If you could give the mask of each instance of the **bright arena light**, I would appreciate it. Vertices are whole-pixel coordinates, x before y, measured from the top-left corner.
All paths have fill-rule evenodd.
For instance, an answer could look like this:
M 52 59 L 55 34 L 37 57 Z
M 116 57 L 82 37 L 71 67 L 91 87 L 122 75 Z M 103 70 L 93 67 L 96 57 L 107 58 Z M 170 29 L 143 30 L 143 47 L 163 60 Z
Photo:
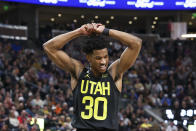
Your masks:
M 63 15 L 60 13 L 59 12 L 58 17 L 61 17 Z
M 192 117 L 193 115 L 193 111 L 194 110 L 190 109 L 188 110 L 187 111 L 187 116 Z
M 186 110 L 182 109 L 180 113 L 180 116 L 183 117 L 186 115 Z
M 174 116 L 171 110 L 172 109 L 167 109 L 166 112 L 168 119 L 174 119 Z
M 49 19 L 53 22 L 55 21 L 55 18 L 53 18 Z
M 189 125 L 188 127 L 188 131 L 195 131 L 196 127 L 196 125 Z
M 83 20 L 85 16 L 83 15 L 81 15 L 81 17 Z
M 158 22 L 154 21 L 153 20 L 153 24 L 156 24 Z
M 184 120 L 183 123 L 184 126 L 188 125 L 187 124 L 187 120 Z
M 130 21 L 127 23 L 131 24 L 134 22 Z
M 113 20 L 114 18 L 114 16 L 112 16 L 109 18 Z
M 75 23 L 77 23 L 77 20 L 75 19 L 72 21 Z
M 193 23 L 191 21 L 187 24 L 192 25 Z
M 173 121 L 176 126 L 178 123 L 178 122 L 179 121 L 175 120 Z
M 196 34 L 182 34 L 181 37 L 186 38 L 195 38 L 196 36 Z

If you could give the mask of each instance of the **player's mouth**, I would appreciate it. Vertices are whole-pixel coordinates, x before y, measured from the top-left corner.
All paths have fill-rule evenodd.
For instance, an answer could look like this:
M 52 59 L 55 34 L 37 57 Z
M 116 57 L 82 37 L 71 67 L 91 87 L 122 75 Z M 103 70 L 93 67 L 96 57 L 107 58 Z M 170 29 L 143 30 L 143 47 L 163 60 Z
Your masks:
M 106 65 L 101 65 L 100 68 L 100 70 L 105 71 L 106 69 Z

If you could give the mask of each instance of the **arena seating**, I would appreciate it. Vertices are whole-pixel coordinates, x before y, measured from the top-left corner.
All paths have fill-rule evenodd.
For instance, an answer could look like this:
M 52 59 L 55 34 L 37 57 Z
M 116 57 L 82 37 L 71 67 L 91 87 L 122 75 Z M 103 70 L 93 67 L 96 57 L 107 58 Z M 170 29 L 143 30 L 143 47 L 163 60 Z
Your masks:
M 69 74 L 59 69 L 51 62 L 43 51 L 37 51 L 37 49 L 25 48 L 15 41 L 9 41 L 5 39 L 1 39 L 0 42 L 0 130 L 6 130 L 10 129 L 14 131 L 24 130 L 43 129 L 42 125 L 35 124 L 36 122 L 32 122 L 32 118 L 37 121 L 41 118 L 44 122 L 44 130 L 63 130 L 70 131 L 74 129 L 71 125 L 71 120 L 73 113 L 73 105 L 72 92 L 70 86 L 70 79 Z M 183 108 L 188 109 L 190 108 L 195 109 L 196 75 L 193 71 L 193 60 L 194 52 L 196 47 L 194 41 L 169 40 L 167 41 L 157 41 L 151 44 L 143 42 L 142 50 L 139 57 L 132 68 L 124 75 L 123 82 L 122 99 L 127 99 L 127 104 L 121 107 L 118 114 L 119 116 L 119 131 L 139 131 L 163 130 L 171 126 L 164 123 L 159 123 L 155 121 L 153 117 L 144 112 L 144 106 L 150 106 L 151 108 L 164 109 L 172 108 L 177 111 L 178 109 Z M 65 51 L 73 57 L 79 58 L 85 65 L 86 61 L 84 56 L 81 57 L 81 51 L 78 45 L 82 43 L 82 39 L 78 39 L 78 40 L 70 42 L 70 45 L 66 46 Z M 118 41 L 110 40 L 109 45 L 110 63 L 119 57 L 124 48 Z M 177 126 L 179 130 L 183 130 L 183 124 Z M 165 114 L 163 109 L 161 113 Z

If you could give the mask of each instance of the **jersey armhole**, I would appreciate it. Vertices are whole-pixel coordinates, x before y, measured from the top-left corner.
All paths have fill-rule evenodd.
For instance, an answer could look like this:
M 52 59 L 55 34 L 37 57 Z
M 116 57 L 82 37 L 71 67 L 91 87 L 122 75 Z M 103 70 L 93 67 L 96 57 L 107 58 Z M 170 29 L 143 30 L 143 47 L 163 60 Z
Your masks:
M 78 82 L 79 84 L 81 80 L 85 73 L 86 71 L 87 73 L 87 68 L 84 67 L 82 71 L 79 76 L 79 77 L 77 81 L 77 83 L 75 87 L 72 91 L 73 93 L 75 91 L 78 85 Z
M 107 71 L 109 75 L 109 76 L 113 82 L 115 86 L 115 88 L 118 92 L 118 93 L 122 94 L 121 93 L 118 89 L 115 83 L 115 79 L 114 81 L 115 78 L 113 79 L 109 71 Z

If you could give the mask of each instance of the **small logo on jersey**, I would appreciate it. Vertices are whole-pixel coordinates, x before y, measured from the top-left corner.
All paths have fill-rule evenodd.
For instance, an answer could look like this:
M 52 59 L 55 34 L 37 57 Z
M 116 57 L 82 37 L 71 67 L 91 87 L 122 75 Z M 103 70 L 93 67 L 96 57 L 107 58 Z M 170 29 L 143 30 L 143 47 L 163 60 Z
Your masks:
M 87 74 L 86 73 L 85 78 L 90 78 L 89 74 Z
M 108 74 L 104 74 L 103 73 L 102 78 L 104 78 L 108 77 Z

